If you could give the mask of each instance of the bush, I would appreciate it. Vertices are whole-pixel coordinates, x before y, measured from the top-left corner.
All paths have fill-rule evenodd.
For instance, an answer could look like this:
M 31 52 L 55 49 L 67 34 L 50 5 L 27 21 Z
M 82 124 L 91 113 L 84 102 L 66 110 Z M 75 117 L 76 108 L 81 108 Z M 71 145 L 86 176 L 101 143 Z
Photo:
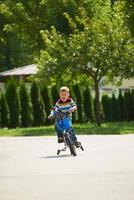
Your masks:
M 83 105 L 85 117 L 85 121 L 88 122 L 88 121 L 93 122 L 95 118 L 94 110 L 93 99 L 90 92 L 89 87 L 86 87 L 86 88 L 83 93 Z
M 19 126 L 19 101 L 18 96 L 17 87 L 16 83 L 14 79 L 12 79 L 8 81 L 6 91 L 6 97 L 9 110 L 9 125 L 11 128 L 15 128 L 15 127 Z
M 45 120 L 45 114 L 43 102 L 40 94 L 39 88 L 37 84 L 37 82 L 33 82 L 32 84 L 30 93 L 32 106 L 33 122 L 33 126 L 39 126 L 44 124 Z
M 1 127 L 8 127 L 8 108 L 6 99 L 4 94 L 2 92 L 0 102 L 0 115 Z
M 73 91 L 75 95 L 76 99 L 76 101 L 78 109 L 77 111 L 78 115 L 78 122 L 81 123 L 83 122 L 83 101 L 81 91 L 78 85 L 74 85 L 73 87 Z
M 104 115 L 104 119 L 107 121 L 111 121 L 112 119 L 112 113 L 111 102 L 111 98 L 107 96 L 109 95 L 103 95 L 102 98 L 101 102 L 102 102 L 103 111 Z
M 28 127 L 30 123 L 30 105 L 29 100 L 30 102 L 27 90 L 24 83 L 22 82 L 21 81 L 19 94 L 20 98 L 20 105 L 21 121 L 21 126 L 24 127 Z

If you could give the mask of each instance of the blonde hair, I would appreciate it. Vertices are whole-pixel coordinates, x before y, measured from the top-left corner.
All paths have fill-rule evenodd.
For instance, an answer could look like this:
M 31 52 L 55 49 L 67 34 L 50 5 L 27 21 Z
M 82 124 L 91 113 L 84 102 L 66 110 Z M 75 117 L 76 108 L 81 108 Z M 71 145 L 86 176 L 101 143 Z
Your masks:
M 65 91 L 69 93 L 69 88 L 65 86 L 63 86 L 60 88 L 60 92 L 63 91 Z

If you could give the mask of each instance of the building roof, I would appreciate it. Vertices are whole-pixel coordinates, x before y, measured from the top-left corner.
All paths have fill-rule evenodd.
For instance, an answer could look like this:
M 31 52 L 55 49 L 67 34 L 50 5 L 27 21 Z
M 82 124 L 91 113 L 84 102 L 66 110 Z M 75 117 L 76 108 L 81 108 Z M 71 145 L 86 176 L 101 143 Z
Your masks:
M 25 76 L 37 74 L 38 69 L 36 64 L 30 64 L 32 65 L 22 66 L 24 67 L 14 68 L 15 69 L 5 71 L 0 73 L 1 78 L 2 77 L 11 76 Z

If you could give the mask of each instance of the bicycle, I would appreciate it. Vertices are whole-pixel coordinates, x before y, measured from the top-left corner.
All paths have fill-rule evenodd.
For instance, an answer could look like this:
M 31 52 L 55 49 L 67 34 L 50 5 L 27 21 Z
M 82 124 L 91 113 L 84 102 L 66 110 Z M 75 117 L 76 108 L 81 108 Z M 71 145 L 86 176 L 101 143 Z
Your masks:
M 60 130 L 62 126 L 62 128 L 64 143 L 64 148 L 60 149 L 57 150 L 57 155 L 61 154 L 60 153 L 60 152 L 65 151 L 66 151 L 67 148 L 69 148 L 71 153 L 71 155 L 76 156 L 77 156 L 75 143 L 73 134 L 72 133 L 70 124 L 68 119 L 67 116 L 69 112 L 63 113 L 60 109 L 56 108 L 54 109 L 54 113 L 53 117 L 56 121 L 57 122 L 60 124 Z M 84 150 L 84 149 L 82 145 L 80 144 L 82 143 L 79 143 L 79 147 L 83 152 Z

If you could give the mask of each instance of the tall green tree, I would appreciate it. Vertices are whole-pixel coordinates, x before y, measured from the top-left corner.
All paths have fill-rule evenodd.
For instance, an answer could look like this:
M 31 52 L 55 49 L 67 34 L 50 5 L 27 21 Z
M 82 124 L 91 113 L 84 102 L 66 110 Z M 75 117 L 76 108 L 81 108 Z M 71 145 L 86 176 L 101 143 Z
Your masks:
M 21 82 L 20 87 L 19 93 L 20 99 L 20 106 L 21 122 L 21 126 L 24 127 L 28 127 L 30 124 L 30 101 L 28 92 L 24 82 Z
M 111 114 L 113 123 L 115 121 L 119 121 L 120 117 L 118 116 L 120 116 L 118 104 L 118 101 L 114 94 L 112 95 L 111 104 L 111 112 L 112 110 Z
M 1 94 L 0 105 L 0 121 L 1 127 L 8 127 L 8 109 L 7 102 L 5 96 L 5 94 L 3 93 Z
M 78 117 L 78 122 L 81 123 L 83 122 L 83 100 L 81 90 L 78 84 L 77 84 L 73 86 L 73 90 L 76 98 L 76 102 L 78 110 L 77 109 Z
M 88 86 L 86 86 L 85 90 L 83 92 L 83 105 L 84 109 L 85 121 L 88 122 L 88 121 L 93 122 L 95 117 L 94 112 L 93 99 Z
M 127 119 L 127 115 L 125 107 L 125 102 L 124 97 L 120 91 L 118 98 L 118 102 L 119 116 L 119 120 L 121 121 L 125 121 Z
M 104 114 L 104 119 L 107 121 L 111 121 L 112 119 L 112 111 L 111 98 L 107 96 L 109 95 L 103 95 L 102 97 L 102 101 L 101 99 Z
M 73 87 L 71 85 L 70 90 L 70 96 L 73 100 L 76 104 L 76 98 L 75 94 L 73 90 Z M 78 114 L 76 110 L 72 115 L 72 120 L 75 124 L 78 120 Z
M 51 91 L 51 95 L 53 103 L 54 105 L 56 103 L 59 98 L 59 92 L 57 86 L 58 85 L 54 85 L 53 87 L 52 85 Z
M 19 126 L 19 100 L 18 96 L 17 85 L 14 79 L 12 79 L 8 81 L 6 88 L 6 97 L 9 110 L 9 125 L 11 128 L 15 128 L 15 127 Z
M 72 34 L 67 35 L 59 33 L 53 26 L 50 30 L 43 31 L 41 32 L 44 42 L 45 47 L 41 54 L 39 62 L 40 70 L 40 74 L 45 77 L 55 76 L 57 74 L 69 73 L 69 72 L 86 74 L 88 78 L 92 78 L 94 85 L 95 95 L 96 121 L 99 126 L 101 125 L 101 117 L 100 98 L 99 83 L 103 77 L 107 77 L 112 79 L 118 76 L 127 78 L 134 76 L 133 59 L 134 47 L 131 41 L 131 35 L 125 21 L 126 16 L 123 11 L 125 4 L 123 1 L 119 1 L 113 6 L 111 6 L 111 1 L 109 0 L 94 1 L 90 0 L 89 1 L 83 0 L 77 8 L 77 11 L 72 19 L 66 11 L 65 15 L 67 19 L 72 30 Z
M 32 106 L 33 123 L 33 126 L 39 126 L 44 124 L 45 120 L 45 115 L 43 103 L 40 93 L 39 87 L 36 81 L 35 80 L 32 84 L 30 93 Z
M 126 109 L 127 117 L 127 121 L 132 121 L 133 119 L 133 106 L 134 102 L 133 104 L 133 98 L 132 94 L 130 90 L 129 90 L 125 92 L 124 97 Z
M 131 97 L 132 105 L 132 110 L 134 111 L 134 88 L 131 93 Z M 134 113 L 133 111 L 132 114 L 132 121 L 134 121 Z
M 50 91 L 49 90 L 51 89 L 47 89 L 49 88 L 45 85 L 47 84 L 43 84 L 43 86 L 41 88 L 41 93 L 45 108 L 46 116 L 46 123 L 47 125 L 50 124 L 50 120 L 48 118 L 49 115 L 52 107 L 51 102 Z

